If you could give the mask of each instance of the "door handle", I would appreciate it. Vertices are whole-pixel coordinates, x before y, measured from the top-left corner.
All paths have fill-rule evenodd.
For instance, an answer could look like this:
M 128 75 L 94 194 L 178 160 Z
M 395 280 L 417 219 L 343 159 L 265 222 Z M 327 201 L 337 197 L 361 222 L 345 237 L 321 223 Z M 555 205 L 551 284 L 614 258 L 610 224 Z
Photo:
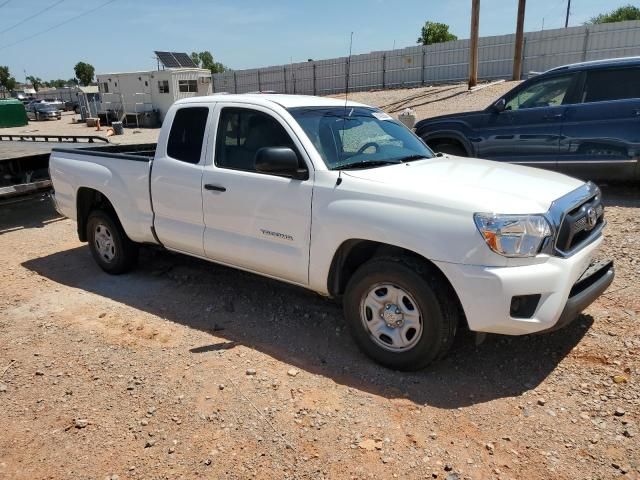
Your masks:
M 211 184 L 205 184 L 204 187 L 207 190 L 213 191 L 226 192 L 226 188 L 224 187 Z
M 633 113 L 635 116 L 640 116 L 640 108 L 636 109 L 635 110 L 634 108 Z
M 558 113 L 556 114 L 551 114 L 544 116 L 544 119 L 549 120 L 556 120 L 560 119 L 565 115 L 562 113 Z

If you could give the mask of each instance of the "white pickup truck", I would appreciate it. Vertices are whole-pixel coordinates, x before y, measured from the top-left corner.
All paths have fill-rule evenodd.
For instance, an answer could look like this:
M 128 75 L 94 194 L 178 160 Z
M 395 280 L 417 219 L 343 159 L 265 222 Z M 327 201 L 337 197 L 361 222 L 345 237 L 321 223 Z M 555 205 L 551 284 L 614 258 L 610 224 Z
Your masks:
M 50 169 L 58 212 L 77 221 L 79 239 L 87 242 L 97 263 L 109 274 L 124 273 L 135 264 L 139 244 L 149 244 L 285 281 L 343 301 L 346 321 L 360 349 L 382 364 L 395 369 L 419 369 L 446 353 L 459 327 L 468 327 L 471 331 L 518 335 L 555 329 L 571 321 L 612 283 L 614 272 L 612 262 L 592 262 L 605 224 L 600 191 L 595 185 L 544 170 L 434 153 L 410 130 L 380 110 L 357 103 L 305 96 L 251 94 L 199 97 L 176 102 L 166 116 L 157 145 L 76 149 L 52 149 Z

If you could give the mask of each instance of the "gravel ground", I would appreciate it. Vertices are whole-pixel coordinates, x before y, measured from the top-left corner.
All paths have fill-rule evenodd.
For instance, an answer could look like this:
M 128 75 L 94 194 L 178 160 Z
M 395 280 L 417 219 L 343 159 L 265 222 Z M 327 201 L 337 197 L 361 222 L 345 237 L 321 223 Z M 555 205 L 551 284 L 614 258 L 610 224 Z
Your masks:
M 410 107 L 415 111 L 417 120 L 446 114 L 483 109 L 505 93 L 516 86 L 519 82 L 510 81 L 490 84 L 479 84 L 479 90 L 469 91 L 466 84 L 438 85 L 417 88 L 360 92 L 352 92 L 347 96 L 351 100 L 378 107 L 395 116 L 405 108 Z M 344 95 L 334 95 L 331 97 L 344 99 Z
M 85 123 L 75 123 L 74 120 L 79 120 L 80 116 L 70 112 L 63 112 L 61 120 L 29 121 L 28 126 L 18 127 L 4 128 L 0 130 L 0 134 L 6 135 L 11 134 L 56 135 L 93 135 L 106 136 L 107 127 L 102 126 L 100 131 L 96 131 L 95 127 L 87 127 Z M 124 128 L 124 135 L 108 137 L 111 143 L 121 144 L 156 143 L 160 129 L 146 129 Z
M 143 249 L 139 269 L 115 278 L 99 271 L 86 246 L 77 241 L 75 222 L 58 217 L 48 201 L 36 199 L 0 207 L 0 432 L 0 479 L 63 479 L 320 478 L 523 479 L 585 479 L 640 478 L 640 330 L 637 325 L 640 313 L 640 188 L 604 187 L 608 224 L 601 256 L 615 259 L 617 276 L 610 290 L 569 326 L 551 334 L 521 337 L 490 336 L 480 347 L 462 336 L 446 359 L 424 371 L 408 374 L 382 369 L 360 354 L 345 330 L 340 307 L 307 291 L 238 271 L 154 249 Z M 402 93 L 380 92 L 382 105 L 419 92 L 413 90 Z M 499 94 L 485 89 L 466 97 L 489 101 Z

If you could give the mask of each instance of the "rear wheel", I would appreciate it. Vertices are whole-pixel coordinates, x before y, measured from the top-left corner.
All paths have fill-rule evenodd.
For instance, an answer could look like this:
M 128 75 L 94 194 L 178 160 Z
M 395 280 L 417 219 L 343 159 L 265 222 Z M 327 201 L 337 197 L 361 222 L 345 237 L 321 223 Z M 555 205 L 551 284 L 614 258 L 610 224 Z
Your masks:
M 348 283 L 344 297 L 344 308 L 347 324 L 357 344 L 367 355 L 384 366 L 399 370 L 415 370 L 423 368 L 433 361 L 444 356 L 453 342 L 458 322 L 458 312 L 456 303 L 440 278 L 427 265 L 408 257 L 393 258 L 385 257 L 368 261 L 358 269 Z
M 114 214 L 103 210 L 96 210 L 90 213 L 87 223 L 87 236 L 91 252 L 93 257 L 100 267 L 106 272 L 112 274 L 119 274 L 127 272 L 135 265 L 138 255 L 138 246 L 128 238 Z

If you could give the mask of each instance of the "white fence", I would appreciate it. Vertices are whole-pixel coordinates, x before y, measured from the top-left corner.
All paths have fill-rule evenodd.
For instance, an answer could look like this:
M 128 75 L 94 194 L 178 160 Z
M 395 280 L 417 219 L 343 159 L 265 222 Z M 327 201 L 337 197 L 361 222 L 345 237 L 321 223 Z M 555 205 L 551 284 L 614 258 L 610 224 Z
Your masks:
M 213 92 L 243 93 L 254 91 L 274 91 L 280 93 L 309 94 L 320 95 L 344 92 L 348 81 L 350 91 L 392 88 L 412 87 L 428 84 L 464 81 L 468 76 L 469 39 L 424 46 L 418 46 L 351 56 L 351 61 L 346 57 L 246 70 L 232 71 L 213 75 Z M 640 55 L 640 20 L 615 23 L 583 26 L 525 33 L 523 57 L 523 74 L 533 71 L 540 72 L 560 65 L 597 59 Z M 514 34 L 480 38 L 478 76 L 481 80 L 511 78 L 512 74 L 515 38 Z

